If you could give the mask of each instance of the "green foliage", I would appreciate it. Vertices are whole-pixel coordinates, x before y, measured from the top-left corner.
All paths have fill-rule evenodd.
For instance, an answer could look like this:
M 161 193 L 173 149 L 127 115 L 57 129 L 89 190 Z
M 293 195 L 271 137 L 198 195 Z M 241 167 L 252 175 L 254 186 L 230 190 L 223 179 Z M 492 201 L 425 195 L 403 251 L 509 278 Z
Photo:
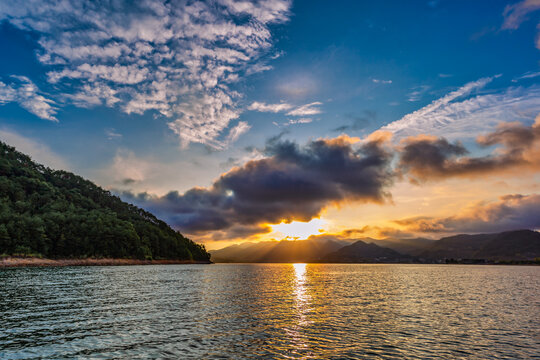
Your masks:
M 35 163 L 27 156 L 0 141 L 0 253 L 13 254 L 40 254 L 49 258 L 67 258 L 104 257 L 150 259 L 178 259 L 209 260 L 210 256 L 202 245 L 197 244 L 186 238 L 150 213 L 133 205 L 124 202 L 109 192 L 78 176 L 65 171 L 56 171 Z

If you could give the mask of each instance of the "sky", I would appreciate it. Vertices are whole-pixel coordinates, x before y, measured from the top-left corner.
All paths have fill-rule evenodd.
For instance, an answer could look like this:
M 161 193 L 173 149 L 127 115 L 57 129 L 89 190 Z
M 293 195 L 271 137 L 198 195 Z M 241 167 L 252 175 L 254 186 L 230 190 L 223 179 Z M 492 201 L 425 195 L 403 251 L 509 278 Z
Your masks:
M 540 159 L 540 1 L 344 1 L 232 0 L 198 1 L 18 1 L 0 0 L 0 139 L 49 167 L 73 171 L 156 215 L 181 232 L 213 249 L 244 241 L 316 238 L 330 236 L 345 238 L 425 237 L 436 238 L 453 234 L 540 228 Z

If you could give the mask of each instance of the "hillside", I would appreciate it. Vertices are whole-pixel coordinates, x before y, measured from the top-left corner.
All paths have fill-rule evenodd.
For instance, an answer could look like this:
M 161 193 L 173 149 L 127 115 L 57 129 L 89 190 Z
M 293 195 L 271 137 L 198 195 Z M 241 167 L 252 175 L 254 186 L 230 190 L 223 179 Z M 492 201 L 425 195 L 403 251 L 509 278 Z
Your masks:
M 323 257 L 320 262 L 333 263 L 372 263 L 370 262 L 381 263 L 406 262 L 413 260 L 411 256 L 401 254 L 391 249 L 379 246 L 373 243 L 368 243 L 360 240 L 352 244 L 344 247 Z
M 423 252 L 427 248 L 433 245 L 436 240 L 434 240 L 423 238 L 408 238 L 398 239 L 390 238 L 378 240 L 376 239 L 367 238 L 365 239 L 361 239 L 362 241 L 375 244 L 379 246 L 388 248 L 396 251 L 400 253 L 409 255 L 416 256 Z
M 70 172 L 53 170 L 35 163 L 27 156 L 0 141 L 0 254 L 19 255 L 37 254 L 49 258 L 75 258 L 98 257 L 147 259 L 169 259 L 209 261 L 209 256 L 204 247 L 186 238 L 150 213 L 133 205 L 124 202 L 109 192 Z
M 532 260 L 540 256 L 540 233 L 529 230 L 520 230 L 489 234 L 468 235 L 464 234 L 443 238 L 435 242 L 418 256 L 422 258 L 435 259 L 474 259 L 497 260 Z

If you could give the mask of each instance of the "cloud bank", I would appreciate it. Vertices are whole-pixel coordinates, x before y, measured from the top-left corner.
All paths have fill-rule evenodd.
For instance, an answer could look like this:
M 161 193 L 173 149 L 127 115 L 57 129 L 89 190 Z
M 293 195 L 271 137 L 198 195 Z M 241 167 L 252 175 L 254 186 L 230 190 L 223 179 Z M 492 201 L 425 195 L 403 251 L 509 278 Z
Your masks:
M 269 232 L 268 224 L 275 224 L 285 221 L 308 221 L 320 215 L 324 208 L 346 202 L 387 203 L 391 198 L 390 189 L 395 180 L 405 178 L 417 184 L 427 181 L 441 181 L 455 177 L 499 176 L 504 173 L 513 173 L 517 170 L 537 172 L 540 168 L 540 116 L 533 125 L 529 126 L 516 122 L 499 124 L 494 130 L 477 138 L 477 145 L 483 147 L 489 154 L 473 157 L 461 142 L 453 142 L 441 137 L 423 135 L 405 138 L 398 145 L 391 142 L 391 133 L 378 131 L 363 139 L 342 136 L 311 141 L 304 146 L 276 137 L 269 140 L 259 159 L 250 161 L 223 174 L 208 188 L 194 188 L 182 194 L 171 192 L 161 197 L 145 193 L 137 194 L 127 192 L 120 194 L 123 198 L 155 213 L 183 232 L 193 235 L 204 234 L 210 232 L 213 240 L 226 239 Z M 362 231 L 397 236 L 419 232 L 446 232 L 458 229 L 460 222 L 444 223 L 427 218 L 414 218 L 415 226 L 405 220 L 396 223 L 407 229 L 379 228 L 371 227 Z M 489 222 L 484 218 L 478 218 L 462 229 L 470 229 L 480 221 Z M 505 198 L 506 204 L 522 200 L 511 198 Z M 513 226 L 528 224 L 516 221 Z M 480 213 L 479 208 L 469 213 Z M 459 217 L 451 217 L 452 222 Z
M 501 197 L 498 201 L 490 202 L 481 202 L 473 205 L 463 211 L 463 213 L 453 216 L 444 218 L 422 217 L 409 218 L 395 221 L 395 223 L 403 227 L 408 231 L 426 233 L 437 233 L 470 232 L 476 233 L 485 232 L 496 232 L 523 229 L 536 229 L 540 228 L 540 195 L 536 194 L 526 195 L 514 194 Z
M 496 147 L 489 155 L 477 157 L 467 156 L 468 150 L 459 142 L 451 143 L 444 138 L 423 135 L 407 138 L 402 141 L 399 149 L 401 154 L 399 164 L 400 171 L 405 174 L 414 182 L 419 182 L 436 179 L 442 179 L 459 176 L 464 177 L 480 176 L 490 174 L 499 174 L 516 169 L 538 171 L 540 167 L 540 115 L 531 127 L 518 122 L 504 123 L 499 124 L 495 131 L 478 137 L 476 142 L 483 147 Z
M 0 7 L 0 18 L 23 30 L 37 32 L 41 48 L 37 52 L 38 60 L 48 68 L 47 78 L 57 93 L 55 99 L 83 107 L 102 106 L 117 107 L 127 114 L 142 114 L 148 111 L 155 111 L 168 119 L 169 128 L 177 134 L 183 147 L 193 143 L 201 143 L 217 149 L 224 148 L 249 127 L 241 123 L 233 124 L 242 111 L 236 103 L 243 95 L 234 90 L 234 84 L 244 76 L 269 69 L 265 62 L 271 58 L 272 41 L 269 25 L 288 21 L 291 4 L 289 0 L 261 0 L 252 2 L 227 0 L 195 1 L 181 0 L 114 1 L 28 1 L 4 1 Z M 51 102 L 42 97 L 32 104 L 14 85 L 2 84 L 0 88 L 1 102 L 17 101 L 25 108 L 44 119 L 55 120 Z
M 266 157 L 259 160 L 253 160 L 240 167 L 236 167 L 224 174 L 208 188 L 194 188 L 182 194 L 172 192 L 160 198 L 146 194 L 122 193 L 122 197 L 156 213 L 174 226 L 189 234 L 195 234 L 207 231 L 226 231 L 229 237 L 241 230 L 244 235 L 265 232 L 266 224 L 294 220 L 307 221 L 319 215 L 323 208 L 330 204 L 351 201 L 383 203 L 391 197 L 387 191 L 393 180 L 390 165 L 392 154 L 386 147 L 386 137 L 375 136 L 364 141 L 360 144 L 354 144 L 357 140 L 344 136 L 332 139 L 321 139 L 310 142 L 303 148 L 292 142 L 277 140 L 270 141 L 264 150 Z

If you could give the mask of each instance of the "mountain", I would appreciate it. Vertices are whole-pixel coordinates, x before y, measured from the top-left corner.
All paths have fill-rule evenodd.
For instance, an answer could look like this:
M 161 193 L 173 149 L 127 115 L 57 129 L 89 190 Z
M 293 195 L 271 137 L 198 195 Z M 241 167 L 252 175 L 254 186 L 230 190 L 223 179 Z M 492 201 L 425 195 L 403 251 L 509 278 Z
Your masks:
M 342 240 L 325 239 L 321 240 L 299 240 L 291 241 L 287 240 L 277 241 L 266 241 L 255 243 L 243 243 L 238 245 L 234 245 L 218 250 L 210 251 L 213 262 L 259 262 L 263 263 L 282 262 L 313 262 L 318 260 L 325 255 L 341 248 L 350 243 Z
M 0 141 L 0 254 L 38 255 L 50 258 L 75 258 L 98 257 L 148 259 L 168 259 L 208 261 L 210 256 L 203 246 L 195 243 L 170 227 L 150 213 L 133 205 L 124 202 L 109 192 L 70 172 L 53 170 L 33 162 L 31 158 Z
M 373 243 L 369 243 L 359 240 L 352 244 L 344 247 L 323 257 L 320 262 L 335 263 L 363 263 L 365 262 L 370 263 L 374 262 L 379 263 L 408 262 L 414 259 L 410 256 L 401 254 L 394 250 L 379 246 Z
M 418 255 L 424 251 L 433 244 L 436 240 L 429 239 L 423 238 L 410 238 L 396 239 L 390 238 L 378 240 L 379 239 L 365 238 L 355 239 L 360 240 L 367 243 L 371 243 L 394 250 L 400 253 L 414 256 Z
M 499 233 L 488 234 L 468 235 L 464 234 L 443 238 L 437 241 L 423 252 L 419 254 L 419 258 L 434 259 L 472 259 L 497 260 L 533 260 L 540 257 L 540 233 L 529 230 L 518 230 Z

